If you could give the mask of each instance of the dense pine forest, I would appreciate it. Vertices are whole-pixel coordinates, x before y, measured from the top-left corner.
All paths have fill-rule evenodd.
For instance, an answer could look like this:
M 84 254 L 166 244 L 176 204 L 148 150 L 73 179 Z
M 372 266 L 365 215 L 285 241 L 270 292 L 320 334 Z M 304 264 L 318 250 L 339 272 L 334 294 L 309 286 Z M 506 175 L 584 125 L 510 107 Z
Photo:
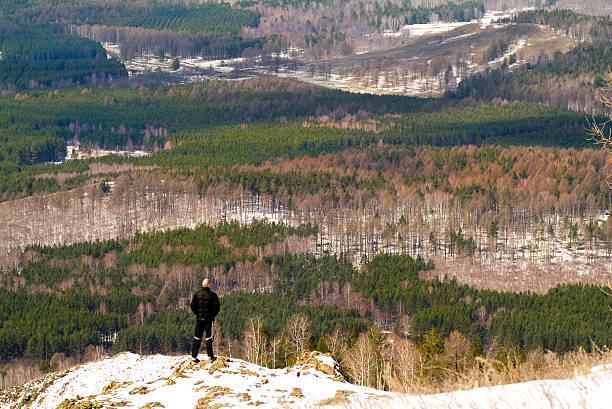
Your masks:
M 153 2 L 130 2 L 126 1 L 114 2 L 99 1 L 93 2 L 74 1 L 69 4 L 58 2 L 29 1 L 24 3 L 4 2 L 2 15 L 4 19 L 18 25 L 41 24 L 97 24 L 101 25 L 138 27 L 189 33 L 232 34 L 238 34 L 241 28 L 247 26 L 255 27 L 258 23 L 259 13 L 234 8 L 228 3 L 217 3 L 207 2 L 199 5 L 169 4 L 157 4 Z
M 239 85 L 222 82 L 177 87 L 163 86 L 133 88 L 76 88 L 57 91 L 33 91 L 16 98 L 10 95 L 2 97 L 0 126 L 4 143 L 0 149 L 1 165 L 5 170 L 0 181 L 0 196 L 3 200 L 30 195 L 39 191 L 53 192 L 62 188 L 51 179 L 40 175 L 78 172 L 79 176 L 67 181 L 66 188 L 87 182 L 86 172 L 93 162 L 67 162 L 55 167 L 43 163 L 61 160 L 72 153 L 66 151 L 66 143 L 78 144 L 85 150 L 94 148 L 121 149 L 138 147 L 150 151 L 168 148 L 142 159 L 109 158 L 98 161 L 185 169 L 206 168 L 210 165 L 228 168 L 238 164 L 260 164 L 266 160 L 286 156 L 290 158 L 361 148 L 381 143 L 402 147 L 423 145 L 452 146 L 467 144 L 516 144 L 581 148 L 589 145 L 584 132 L 585 121 L 582 114 L 555 108 L 524 104 L 498 105 L 478 103 L 466 106 L 451 100 L 424 100 L 391 96 L 364 96 L 312 87 L 282 80 L 256 79 Z M 310 117 L 348 120 L 347 129 L 339 129 L 335 122 L 308 123 Z
M 107 58 L 106 52 L 101 45 L 90 40 L 77 37 L 59 34 L 28 34 L 5 35 L 0 40 L 0 47 L 2 55 L 0 62 L 0 84 L 10 84 L 18 89 L 88 83 L 104 82 L 109 78 L 119 78 L 127 76 L 125 68 L 119 61 Z

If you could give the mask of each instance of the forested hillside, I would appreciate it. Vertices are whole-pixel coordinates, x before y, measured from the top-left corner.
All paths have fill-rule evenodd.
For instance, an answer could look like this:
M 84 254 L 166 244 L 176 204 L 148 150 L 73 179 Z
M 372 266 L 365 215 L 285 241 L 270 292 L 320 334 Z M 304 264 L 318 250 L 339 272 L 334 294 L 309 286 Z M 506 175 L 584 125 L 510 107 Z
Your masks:
M 536 101 L 540 100 L 545 89 L 543 85 L 553 81 L 553 77 L 557 77 L 559 82 L 565 77 L 567 85 L 571 79 L 576 86 L 565 91 L 568 96 L 576 97 L 576 88 L 581 86 L 589 85 L 593 88 L 600 88 L 605 85 L 603 81 L 603 74 L 612 63 L 612 43 L 599 42 L 592 44 L 579 46 L 565 54 L 559 53 L 554 56 L 552 60 L 543 62 L 511 74 L 506 69 L 498 69 L 488 73 L 474 76 L 465 80 L 460 83 L 456 92 L 457 96 L 462 98 L 473 97 L 486 100 L 496 97 L 512 100 Z M 585 85 L 585 80 L 590 82 L 592 77 L 592 81 Z M 541 90 L 539 95 L 537 90 Z
M 551 57 L 542 55 L 535 61 L 525 65 L 511 66 L 516 63 L 516 58 L 512 61 L 507 61 L 502 67 L 472 76 L 460 82 L 455 94 L 462 99 L 468 97 L 486 100 L 497 98 L 534 102 L 551 103 L 560 106 L 566 106 L 571 109 L 601 112 L 602 106 L 589 103 L 594 93 L 606 84 L 602 77 L 612 64 L 612 19 L 608 17 L 594 17 L 577 14 L 562 9 L 554 11 L 529 11 L 518 14 L 513 20 L 520 23 L 533 23 L 550 26 L 556 30 L 581 42 L 578 46 L 566 53 L 557 52 Z
M 551 107 L 525 104 L 458 104 L 456 100 L 425 100 L 394 96 L 355 95 L 282 80 L 256 79 L 241 83 L 208 82 L 200 85 L 127 88 L 103 87 L 30 92 L 25 100 L 4 96 L 4 133 L 6 141 L 1 182 L 2 199 L 9 202 L 1 208 L 8 226 L 3 239 L 6 266 L 15 266 L 12 248 L 34 242 L 50 244 L 97 238 L 127 237 L 137 231 L 195 225 L 205 221 L 215 224 L 225 216 L 248 224 L 250 217 L 272 217 L 298 225 L 304 221 L 325 225 L 319 238 L 320 252 L 349 253 L 353 262 L 386 249 L 409 249 L 410 254 L 445 259 L 440 275 L 449 272 L 480 288 L 535 289 L 542 292 L 561 282 L 605 283 L 605 266 L 611 247 L 610 224 L 604 213 L 610 206 L 605 154 L 586 149 L 557 149 L 562 146 L 587 147 L 584 115 Z M 143 147 L 154 153 L 137 159 L 118 156 L 67 161 L 57 165 L 43 163 L 46 153 L 61 154 L 66 140 L 82 149 Z M 548 278 L 536 282 L 522 273 L 509 281 L 491 274 L 498 264 L 520 271 L 514 260 L 530 261 Z M 42 200 L 45 204 L 39 217 L 56 220 L 51 226 L 26 212 Z M 46 192 L 59 194 L 15 203 L 18 198 Z M 474 257 L 477 267 L 464 264 L 455 254 Z M 591 266 L 582 280 L 572 264 Z M 77 228 L 82 219 L 91 221 L 91 232 Z M 454 245 L 473 242 L 460 252 Z M 26 129 L 31 139 L 18 138 Z M 530 145 L 532 148 L 489 146 Z M 147 172 L 157 172 L 153 184 Z M 431 209 L 422 214 L 421 205 Z M 420 148 L 426 144 L 440 148 Z
M 190 60 L 183 75 L 191 81 L 220 74 L 210 67 L 197 64 L 210 59 L 233 59 L 230 77 L 245 77 L 271 72 L 327 85 L 369 92 L 426 95 L 440 95 L 445 92 L 452 93 L 459 84 L 459 97 L 487 98 L 494 93 L 497 98 L 548 103 L 592 113 L 604 113 L 599 107 L 588 102 L 588 96 L 600 83 L 597 70 L 609 60 L 610 17 L 595 17 L 553 8 L 555 2 L 539 3 L 544 9 L 502 14 L 505 18 L 486 15 L 487 11 L 507 9 L 509 5 L 496 2 L 377 2 L 268 2 L 246 1 L 232 3 L 174 4 L 126 1 L 60 4 L 49 4 L 33 1 L 17 4 L 8 2 L 0 18 L 0 26 L 6 31 L 38 29 L 38 33 L 69 33 L 117 46 L 116 55 L 126 63 L 142 59 L 149 62 L 132 72 L 154 77 L 170 70 L 170 59 Z M 49 80 L 34 82 L 16 75 L 9 75 L 2 82 L 5 89 L 49 86 Z M 70 61 L 56 66 L 53 79 L 76 82 Z M 433 28 L 422 45 L 419 32 L 424 24 L 439 25 L 444 29 Z M 99 82 L 118 76 L 116 70 L 97 68 L 107 74 L 92 81 Z M 567 58 L 562 55 L 579 43 L 581 48 Z M 528 2 L 518 1 L 515 6 L 533 6 Z M 78 78 L 78 82 L 88 82 L 92 79 Z M 304 21 L 308 23 L 296 25 L 293 21 Z M 412 25 L 421 27 L 411 32 Z
M 258 23 L 259 13 L 234 8 L 228 3 L 220 3 L 206 2 L 200 5 L 170 4 L 157 4 L 153 2 L 136 2 L 122 1 L 116 2 L 100 1 L 92 2 L 76 1 L 69 3 L 37 1 L 27 1 L 22 3 L 8 2 L 3 2 L 3 19 L 7 20 L 19 25 L 29 25 L 35 23 L 42 25 L 55 24 L 97 24 L 111 26 L 123 26 L 138 27 L 192 33 L 207 33 L 215 35 L 228 34 L 238 34 L 242 27 L 248 26 L 255 27 Z
M 41 191 L 52 192 L 61 188 L 51 179 L 41 179 L 39 175 L 77 172 L 82 175 L 90 165 L 86 162 L 69 162 L 56 166 L 45 165 L 27 166 L 63 159 L 65 142 L 79 143 L 84 150 L 95 148 L 121 149 L 137 147 L 151 151 L 171 147 L 144 159 L 106 158 L 105 162 L 187 169 L 211 165 L 225 167 L 241 164 L 259 164 L 263 161 L 286 155 L 290 158 L 366 147 L 380 142 L 398 146 L 416 146 L 422 144 L 453 146 L 464 144 L 512 144 L 583 147 L 588 145 L 584 132 L 584 117 L 580 114 L 555 108 L 524 104 L 497 105 L 476 103 L 472 106 L 458 106 L 454 100 L 425 100 L 394 96 L 359 95 L 313 87 L 283 80 L 256 79 L 242 83 L 210 82 L 198 85 L 174 87 L 166 86 L 141 87 L 136 89 L 118 87 L 65 89 L 56 92 L 32 91 L 17 98 L 9 95 L 1 97 L 0 136 L 4 141 L 0 153 L 4 170 L 0 183 L 0 197 L 5 200 Z M 313 116 L 348 121 L 347 129 L 339 129 L 336 123 L 309 124 L 303 121 Z M 66 180 L 66 188 L 82 184 L 87 176 Z
M 259 166 L 249 165 L 235 166 L 230 169 L 209 167 L 203 169 L 188 161 L 189 170 L 166 170 L 115 163 L 91 163 L 91 168 L 71 173 L 46 174 L 34 180 L 68 190 L 57 194 L 9 201 L 0 205 L 0 211 L 7 227 L 2 234 L 4 269 L 20 266 L 15 248 L 32 242 L 50 244 L 81 241 L 93 238 L 129 237 L 136 232 L 197 225 L 205 221 L 214 225 L 221 220 L 233 220 L 248 224 L 253 217 L 284 221 L 293 225 L 309 222 L 321 226 L 316 242 L 318 253 L 346 253 L 354 262 L 382 251 L 397 251 L 434 259 L 439 266 L 435 275 L 449 275 L 478 288 L 544 291 L 559 283 L 606 283 L 610 268 L 609 258 L 612 254 L 612 224 L 606 213 L 610 203 L 605 152 L 554 148 L 399 148 L 374 146 L 368 149 L 292 159 L 274 159 Z M 103 182 L 80 188 L 70 188 L 87 180 Z M 82 229 L 83 220 L 87 220 L 88 229 Z
M 84 352 L 87 345 L 112 347 L 114 351 L 130 350 L 140 353 L 187 353 L 192 320 L 185 306 L 203 275 L 211 277 L 215 289 L 222 295 L 222 311 L 217 321 L 221 349 L 232 349 L 239 356 L 247 356 L 254 345 L 249 334 L 254 325 L 262 341 L 257 347 L 267 356 L 266 337 L 274 341 L 277 349 L 270 356 L 275 366 L 282 367 L 295 361 L 300 350 L 313 348 L 335 352 L 329 338 L 344 333 L 345 348 L 352 348 L 359 334 L 374 322 L 391 322 L 398 333 L 411 336 L 418 348 L 421 343 L 444 342 L 444 338 L 461 332 L 476 355 L 484 350 L 528 352 L 543 348 L 563 354 L 579 347 L 589 350 L 595 345 L 610 344 L 610 301 L 598 287 L 578 285 L 558 287 L 543 295 L 506 293 L 473 290 L 454 281 L 427 280 L 420 277 L 421 272 L 434 268 L 433 263 L 405 255 L 381 254 L 364 261 L 359 271 L 342 256 L 316 257 L 288 247 L 291 237 L 303 237 L 314 232 L 310 225 L 296 229 L 264 222 L 255 222 L 250 226 L 222 223 L 215 228 L 204 225 L 197 228 L 137 235 L 132 238 L 55 247 L 30 246 L 23 252 L 23 268 L 2 275 L 0 349 L 5 359 L 24 357 L 42 360 L 41 368 L 51 369 L 50 359 L 58 360 L 57 353 L 73 356 Z M 303 325 L 301 345 L 292 344 L 291 325 Z M 434 361 L 444 348 L 426 358 Z M 324 294 L 337 293 L 334 303 Z
M 90 40 L 74 36 L 59 34 L 51 34 L 36 30 L 32 32 L 25 32 L 19 29 L 14 33 L 3 31 L 0 25 L 0 89 L 9 90 L 78 84 L 103 83 L 111 79 L 126 77 L 127 73 L 123 64 L 116 60 L 108 58 L 107 54 L 100 44 Z
M 104 82 L 108 79 L 127 75 L 125 70 L 117 60 L 106 60 L 106 54 L 99 44 L 82 39 L 77 45 L 74 38 L 62 34 L 77 34 L 85 36 L 82 26 L 86 26 L 92 40 L 120 43 L 129 38 L 130 43 L 121 51 L 124 58 L 131 58 L 145 51 L 157 53 L 160 57 L 183 55 L 240 56 L 246 48 L 264 45 L 266 39 L 245 39 L 240 36 L 242 27 L 256 27 L 260 16 L 258 12 L 233 8 L 230 4 L 208 2 L 199 5 L 171 4 L 158 4 L 154 2 L 107 1 L 62 3 L 31 1 L 17 3 L 13 2 L 3 2 L 0 14 L 0 44 L 3 48 L 2 68 L 0 68 L 0 89 L 14 89 L 35 88 L 41 86 Z M 18 33 L 27 33 L 27 37 L 14 35 Z M 25 64 L 24 61 L 36 61 L 36 64 Z
M 6 2 L 0 17 L 0 23 L 29 30 L 34 27 L 39 28 L 38 32 L 62 32 L 87 36 L 96 41 L 119 43 L 123 45 L 122 54 L 123 58 L 131 58 L 145 51 L 158 53 L 163 58 L 167 52 L 170 56 L 186 55 L 240 56 L 245 48 L 263 45 L 266 39 L 245 39 L 239 35 L 243 27 L 257 27 L 261 15 L 255 11 L 245 10 L 232 7 L 229 3 L 206 2 L 198 5 L 176 4 L 159 4 L 152 2 L 109 1 L 58 3 L 32 1 L 22 3 Z

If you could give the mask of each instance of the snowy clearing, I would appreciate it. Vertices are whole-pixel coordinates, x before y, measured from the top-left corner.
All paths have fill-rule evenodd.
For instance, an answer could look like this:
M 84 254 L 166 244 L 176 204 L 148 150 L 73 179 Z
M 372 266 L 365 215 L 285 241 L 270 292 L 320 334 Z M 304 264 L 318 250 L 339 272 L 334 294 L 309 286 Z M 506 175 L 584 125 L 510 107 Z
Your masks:
M 384 37 L 399 37 L 408 33 L 410 37 L 417 37 L 444 33 L 462 26 L 470 24 L 478 24 L 483 29 L 490 25 L 503 19 L 511 17 L 519 12 L 533 9 L 531 8 L 525 8 L 523 9 L 514 9 L 506 11 L 494 11 L 486 12 L 482 18 L 466 22 L 436 22 L 421 24 L 404 25 L 398 32 L 388 31 L 384 32 Z

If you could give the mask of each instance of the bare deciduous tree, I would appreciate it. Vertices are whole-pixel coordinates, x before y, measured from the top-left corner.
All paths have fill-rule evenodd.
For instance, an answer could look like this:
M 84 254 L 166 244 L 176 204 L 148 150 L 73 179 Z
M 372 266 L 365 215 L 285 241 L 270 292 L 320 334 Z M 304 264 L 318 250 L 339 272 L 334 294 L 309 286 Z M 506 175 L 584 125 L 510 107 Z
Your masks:
M 346 342 L 349 335 L 338 327 L 337 326 L 333 333 L 327 337 L 327 346 L 330 352 L 335 359 L 339 361 L 344 353 L 346 352 L 347 346 Z
M 268 342 L 263 319 L 260 315 L 249 318 L 247 322 L 245 328 L 243 347 L 244 354 L 246 359 L 251 362 L 260 365 L 266 365 L 266 351 Z
M 598 122 L 593 118 L 590 123 L 589 134 L 591 135 L 591 139 L 594 143 L 599 145 L 606 150 L 612 150 L 612 128 L 610 128 L 610 124 L 612 121 L 612 115 L 606 121 Z M 605 74 L 604 80 L 607 84 L 599 99 L 604 106 L 608 108 L 612 108 L 612 69 Z M 611 181 L 612 174 L 608 178 L 608 185 L 612 188 L 612 179 Z M 608 163 L 612 163 L 612 159 L 610 159 Z
M 410 340 L 397 337 L 390 343 L 389 354 L 389 364 L 385 368 L 385 380 L 391 390 L 398 392 L 407 393 L 413 390 L 415 385 L 418 381 L 418 370 L 420 363 L 420 355 Z
M 365 333 L 361 333 L 352 348 L 348 349 L 344 355 L 342 361 L 342 365 L 346 368 L 347 373 L 354 383 L 361 385 L 383 389 L 384 383 L 385 354 L 387 349 L 386 338 L 378 326 L 375 326 Z
M 310 323 L 308 318 L 303 314 L 296 314 L 289 318 L 286 325 L 285 332 L 289 342 L 289 344 L 296 356 L 303 354 L 307 347 L 307 344 L 310 337 Z

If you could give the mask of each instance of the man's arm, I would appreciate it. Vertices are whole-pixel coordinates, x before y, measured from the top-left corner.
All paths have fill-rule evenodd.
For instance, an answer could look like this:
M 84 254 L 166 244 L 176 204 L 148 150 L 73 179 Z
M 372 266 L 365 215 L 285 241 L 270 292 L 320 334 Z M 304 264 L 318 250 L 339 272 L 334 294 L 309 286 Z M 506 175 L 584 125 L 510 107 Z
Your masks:
M 190 307 L 191 309 L 194 314 L 197 314 L 197 310 L 198 304 L 196 294 L 195 292 L 192 298 L 192 302 L 191 300 Z
M 220 309 L 220 302 L 218 297 L 215 293 L 214 300 L 214 315 L 216 316 L 218 313 Z

